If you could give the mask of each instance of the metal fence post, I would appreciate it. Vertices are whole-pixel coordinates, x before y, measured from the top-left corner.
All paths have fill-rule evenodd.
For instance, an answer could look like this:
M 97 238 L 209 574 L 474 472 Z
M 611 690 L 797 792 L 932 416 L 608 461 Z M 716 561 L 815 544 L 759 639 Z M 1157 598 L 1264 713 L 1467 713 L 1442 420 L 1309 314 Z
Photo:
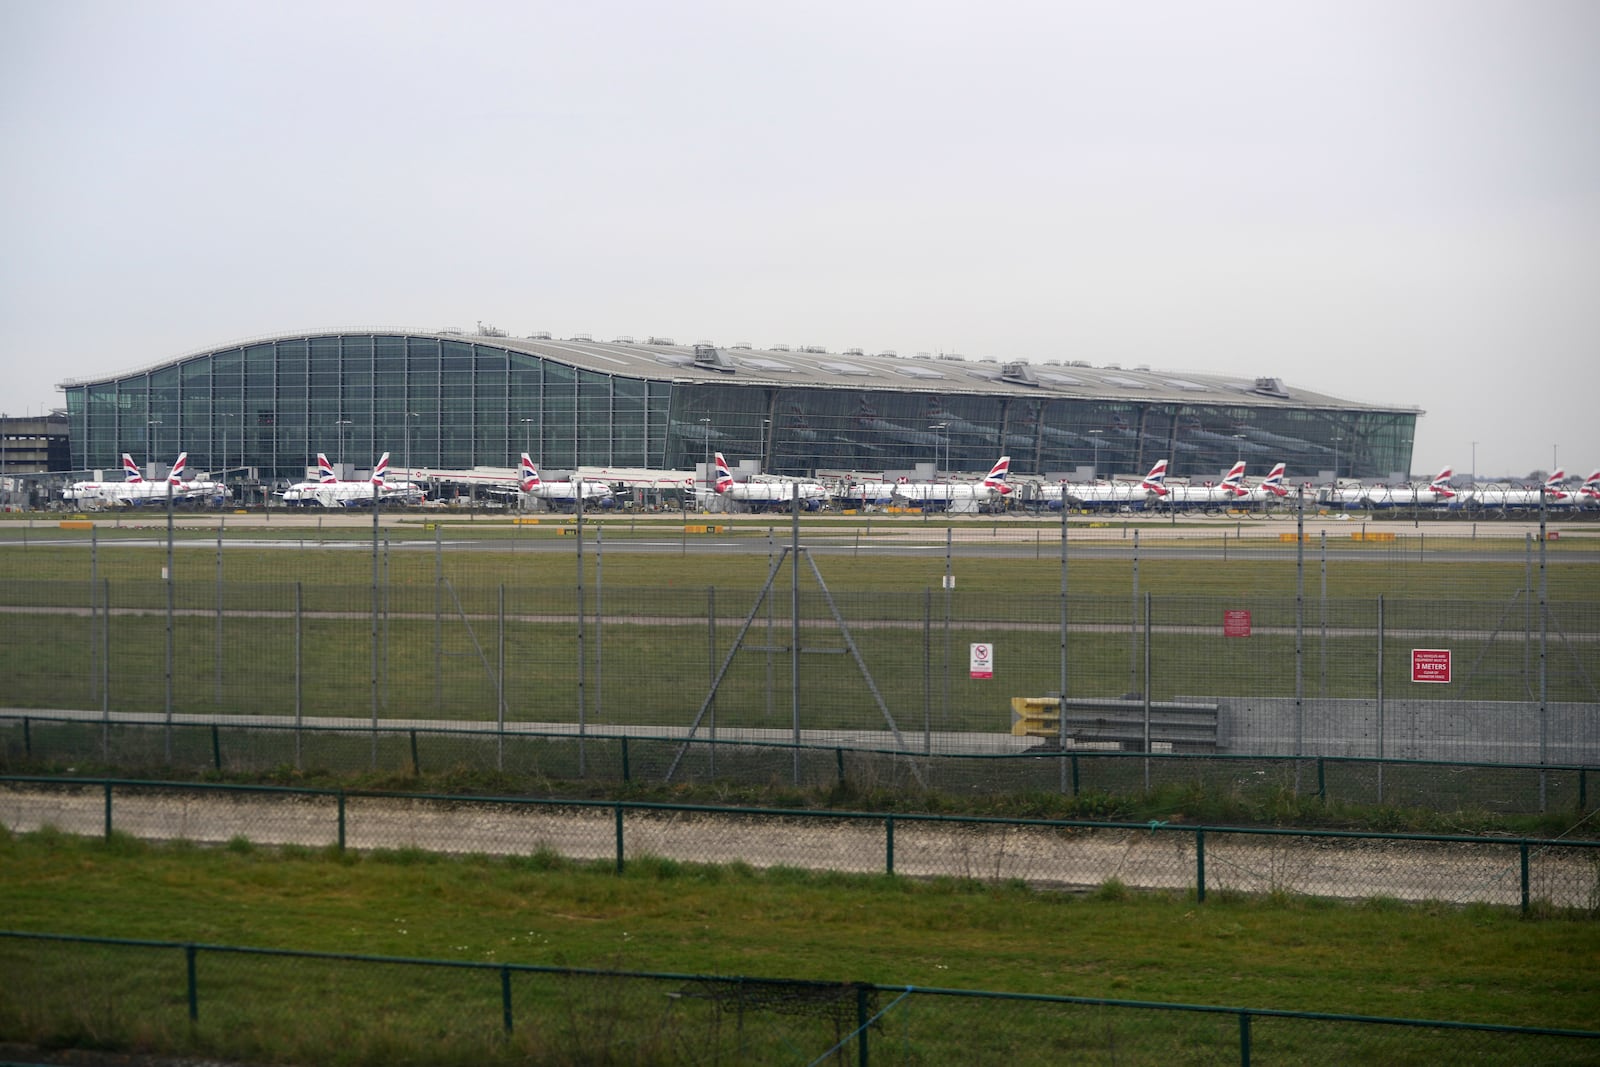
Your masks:
M 624 810 L 622 805 L 619 803 L 614 806 L 615 832 L 615 870 L 618 875 L 622 874 L 624 869 Z
M 501 966 L 501 991 L 503 1022 L 504 1032 L 509 1035 L 513 1030 L 513 1023 L 510 967 Z
M 189 1017 L 191 1022 L 196 1022 L 198 1018 L 197 959 L 197 947 L 193 944 L 185 944 L 187 980 L 187 996 Z
M 870 987 L 864 983 L 858 983 L 856 987 L 856 1032 L 858 1036 L 858 1054 L 857 1061 L 858 1067 L 869 1067 L 869 1028 L 870 1017 L 868 992 Z
M 1519 842 L 1520 878 L 1521 911 L 1524 916 L 1528 914 L 1530 907 L 1530 857 L 1528 841 L 1524 839 Z
M 1197 903 L 1204 903 L 1206 890 L 1205 875 L 1205 833 L 1203 827 L 1196 827 L 1196 855 Z
M 1251 1057 L 1251 1015 L 1247 1012 L 1241 1012 L 1239 1016 L 1240 1060 L 1241 1067 L 1250 1067 Z
M 886 843 L 886 874 L 894 875 L 894 818 L 891 814 L 885 817 Z

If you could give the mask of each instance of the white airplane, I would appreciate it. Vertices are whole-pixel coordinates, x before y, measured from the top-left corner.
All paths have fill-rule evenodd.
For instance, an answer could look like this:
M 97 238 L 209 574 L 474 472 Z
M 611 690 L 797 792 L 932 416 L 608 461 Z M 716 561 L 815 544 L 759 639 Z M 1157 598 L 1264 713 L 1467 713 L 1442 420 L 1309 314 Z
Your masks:
M 136 506 L 152 502 L 165 502 L 170 494 L 174 502 L 185 500 L 186 491 L 180 477 L 187 463 L 187 453 L 183 452 L 177 457 L 166 479 L 159 482 L 149 482 L 144 479 L 138 466 L 129 454 L 123 453 L 122 458 L 125 477 L 123 482 L 77 482 L 63 490 L 63 499 L 85 504 L 96 503 L 123 506 Z
M 1407 507 L 1456 507 L 1460 505 L 1459 495 L 1448 483 L 1453 474 L 1452 468 L 1446 466 L 1424 487 L 1406 486 L 1372 486 L 1361 500 L 1364 506 L 1376 508 Z
M 1577 505 L 1576 496 L 1563 488 L 1566 475 L 1564 470 L 1556 470 L 1544 482 L 1542 489 L 1518 488 L 1496 485 L 1475 487 L 1467 493 L 1463 506 L 1498 509 L 1515 509 L 1538 508 L 1542 505 L 1548 508 L 1567 508 Z
M 1250 503 L 1261 506 L 1284 502 L 1294 494 L 1293 488 L 1285 484 L 1286 470 L 1286 463 L 1278 462 L 1272 469 L 1267 476 L 1258 486 L 1250 487 L 1248 491 L 1248 499 Z
M 1591 507 L 1600 506 L 1600 468 L 1588 476 L 1574 495 L 1578 507 Z
M 281 494 L 285 504 L 311 505 L 315 504 L 325 507 L 355 507 L 370 506 L 374 501 L 400 503 L 420 502 L 423 494 L 420 488 L 409 483 L 386 483 L 390 453 L 384 452 L 369 478 L 362 480 L 339 480 L 324 453 L 317 454 L 319 477 L 317 481 L 304 481 L 292 485 Z
M 1228 505 L 1239 505 L 1249 501 L 1251 490 L 1244 486 L 1246 463 L 1241 460 L 1233 465 L 1218 485 L 1175 485 L 1167 488 L 1167 492 L 1158 499 L 1162 506 L 1176 508 L 1215 508 Z M 1280 476 L 1283 465 L 1279 464 Z
M 1136 483 L 1130 481 L 1116 482 L 1065 483 L 1054 486 L 1042 486 L 1040 496 L 1053 509 L 1061 508 L 1063 496 L 1070 506 L 1098 509 L 1109 508 L 1139 508 L 1166 495 L 1170 490 L 1164 485 L 1169 461 L 1162 459 L 1156 462 L 1144 479 Z
M 602 482 L 583 480 L 580 476 L 571 481 L 543 482 L 528 452 L 522 452 L 520 458 L 518 490 L 526 496 L 555 504 L 575 507 L 580 492 L 585 502 L 593 501 L 603 507 L 615 506 L 615 498 L 610 485 Z
M 124 453 L 122 458 L 125 478 L 125 483 L 87 480 L 71 483 L 62 489 L 62 501 L 77 503 L 81 505 L 99 505 L 112 502 L 112 494 L 121 484 L 142 482 L 142 477 L 137 466 L 129 455 Z
M 825 487 L 819 483 L 805 480 L 783 479 L 735 482 L 722 452 L 718 451 L 715 455 L 715 478 L 713 492 L 724 499 L 750 505 L 752 510 L 787 510 L 798 493 L 800 508 L 810 511 L 818 510 L 828 501 L 829 495 Z
M 1013 487 L 1006 482 L 1011 458 L 1002 455 L 981 482 L 960 481 L 926 482 L 902 481 L 894 485 L 892 497 L 899 502 L 920 506 L 937 505 L 943 510 L 955 510 L 960 506 L 969 505 L 973 507 L 1002 503 Z

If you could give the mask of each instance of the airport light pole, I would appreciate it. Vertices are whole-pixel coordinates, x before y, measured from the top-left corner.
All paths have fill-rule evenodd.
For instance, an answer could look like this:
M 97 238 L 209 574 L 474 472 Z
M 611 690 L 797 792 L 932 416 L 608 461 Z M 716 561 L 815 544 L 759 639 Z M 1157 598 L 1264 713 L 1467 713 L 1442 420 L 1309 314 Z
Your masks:
M 147 423 L 147 447 L 150 453 L 148 461 L 150 471 L 154 474 L 157 452 L 157 428 L 163 424 L 161 419 L 149 419 Z
M 406 411 L 404 417 L 405 441 L 404 439 L 405 451 L 406 479 L 409 483 L 413 477 L 411 467 L 410 457 L 411 439 L 411 419 L 421 417 L 419 412 Z
M 943 422 L 931 424 L 930 429 L 939 434 L 940 440 L 936 440 L 935 457 L 936 466 L 940 465 L 938 444 L 942 441 L 945 455 L 943 466 L 944 471 L 948 475 L 949 462 L 948 457 L 948 422 Z M 938 481 L 937 472 L 934 480 Z
M 1236 441 L 1237 445 L 1236 450 L 1236 463 L 1242 460 L 1242 448 L 1246 435 L 1240 433 L 1236 433 L 1232 435 Z
M 1336 434 L 1333 439 L 1334 447 L 1333 480 L 1337 487 L 1339 476 L 1339 459 L 1340 445 L 1344 438 L 1340 435 Z
M 531 427 L 535 419 L 526 417 L 519 420 L 524 427 L 524 454 L 531 458 Z M 528 502 L 525 495 L 519 492 L 518 497 L 518 504 L 521 509 L 526 510 Z M 521 477 L 520 464 L 518 478 Z
M 711 421 L 710 417 L 702 417 L 697 421 L 703 426 L 704 451 L 705 455 L 704 462 L 705 477 L 708 488 L 714 487 L 714 477 L 712 473 L 710 453 Z
M 228 424 L 224 422 L 220 429 L 222 440 L 222 479 L 223 497 L 226 498 L 228 494 L 227 485 L 228 464 L 227 449 Z M 236 413 L 222 412 L 221 414 L 224 419 L 230 419 L 236 417 Z M 242 431 L 241 433 L 241 459 L 242 455 Z
M 340 418 L 334 423 L 338 437 L 338 461 L 339 469 L 336 476 L 342 478 L 343 472 L 345 445 L 345 428 L 352 424 L 352 420 L 345 418 Z
M 1098 461 L 1098 456 L 1101 446 L 1103 430 L 1097 429 L 1092 429 L 1087 431 L 1092 440 L 1093 454 L 1094 478 L 1098 479 L 1100 473 Z

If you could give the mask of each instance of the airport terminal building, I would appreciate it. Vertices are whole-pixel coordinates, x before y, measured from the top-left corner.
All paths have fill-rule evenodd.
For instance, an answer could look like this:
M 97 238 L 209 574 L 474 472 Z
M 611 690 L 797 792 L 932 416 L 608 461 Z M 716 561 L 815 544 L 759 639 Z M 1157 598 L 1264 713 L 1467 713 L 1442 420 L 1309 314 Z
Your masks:
M 508 467 L 526 450 L 545 471 L 583 467 L 693 469 L 714 450 L 778 475 L 908 470 L 926 464 L 940 471 L 983 472 L 1002 454 L 1011 455 L 1013 476 L 1141 475 L 1164 456 L 1175 478 L 1212 479 L 1241 457 L 1255 476 L 1284 461 L 1294 482 L 1336 476 L 1372 479 L 1409 471 L 1418 409 L 1376 406 L 1310 392 L 1275 377 L 1242 378 L 1063 359 L 1030 363 L 919 354 L 829 352 L 815 346 L 679 344 L 668 338 L 512 337 L 482 326 L 475 334 L 405 330 L 297 333 L 212 348 L 112 377 L 63 381 L 74 470 L 115 470 L 123 452 L 160 465 L 187 450 L 190 468 L 268 484 L 300 479 L 319 451 L 352 469 L 366 469 L 386 450 L 397 468 Z

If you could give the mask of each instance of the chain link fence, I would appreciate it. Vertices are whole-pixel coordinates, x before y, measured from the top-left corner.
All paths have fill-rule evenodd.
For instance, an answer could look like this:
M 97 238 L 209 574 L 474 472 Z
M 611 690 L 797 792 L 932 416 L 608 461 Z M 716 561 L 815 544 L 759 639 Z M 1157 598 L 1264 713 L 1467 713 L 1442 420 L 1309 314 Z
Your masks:
M 1193 892 L 1202 902 L 1208 893 L 1274 894 L 1345 899 L 1388 898 L 1593 913 L 1600 909 L 1600 842 L 1209 827 L 1160 822 L 1146 824 L 500 798 L 10 777 L 0 780 L 0 823 L 22 833 L 49 826 L 78 835 L 124 833 L 143 838 L 221 844 L 240 837 L 260 844 L 493 855 L 553 854 L 572 860 L 624 866 L 644 858 L 719 865 L 731 864 L 993 882 L 1015 881 L 1045 888 L 1091 888 L 1115 882 L 1130 888 Z
M 927 753 L 846 745 L 677 738 L 670 731 L 618 733 L 613 728 L 542 730 L 516 726 L 426 727 L 306 724 L 301 726 L 181 717 L 169 726 L 158 715 L 77 719 L 48 714 L 33 716 L 0 715 L 0 767 L 116 767 L 123 774 L 270 775 L 290 769 L 333 775 L 356 769 L 411 776 L 498 773 L 538 782 L 771 786 L 778 783 L 815 791 L 846 790 L 859 796 L 915 790 L 978 798 L 1055 792 L 1070 797 L 1130 797 L 1163 791 L 1265 802 L 1285 795 L 1318 800 L 1321 804 L 1520 815 L 1557 810 L 1588 812 L 1600 798 L 1590 787 L 1599 769 L 1581 765 L 1481 764 L 1358 757 L 1251 756 L 1041 749 L 1012 753 Z
M 103 1048 L 129 1045 L 208 1057 L 317 1061 L 337 1044 L 345 1063 L 387 1063 L 435 1052 L 449 1061 L 489 1064 L 535 1062 L 704 1064 L 747 1063 L 930 1064 L 1416 1063 L 1581 1063 L 1600 1055 L 1600 1032 L 886 985 L 618 971 L 285 951 L 221 945 L 65 937 L 0 931 L 0 965 L 12 976 L 0 1001 L 0 1030 L 46 1044 L 91 1034 Z
M 672 539 L 657 528 L 580 538 L 568 527 L 407 530 L 388 528 L 364 542 L 361 526 L 259 530 L 235 539 L 191 529 L 167 580 L 101 576 L 116 536 L 161 548 L 155 529 L 108 531 L 107 544 L 81 542 L 82 580 L 12 580 L 0 587 L 0 663 L 9 708 L 305 722 L 307 716 L 394 726 L 507 725 L 622 731 L 666 727 L 688 738 L 827 743 L 933 753 L 1014 752 L 1050 743 L 1062 748 L 1591 765 L 1600 755 L 1600 555 L 1585 541 L 1421 530 L 1379 542 L 1297 534 L 1258 535 L 1267 523 L 1222 523 L 1205 531 L 1027 526 L 1003 519 L 944 527 L 908 522 L 808 528 L 803 547 L 782 545 L 774 529 L 735 528 L 709 549 L 750 554 L 766 586 L 607 586 L 601 552 L 656 552 L 671 576 Z M 873 552 L 945 554 L 948 574 L 960 560 L 1061 557 L 1034 592 L 996 592 L 971 583 L 902 593 L 830 587 L 828 555 L 855 554 Z M 1015 723 L 1011 700 L 1065 695 L 1065 714 L 1032 729 Z M 1193 705 L 1206 712 L 1198 731 L 1169 729 L 1162 715 Z M 1195 592 L 1214 572 L 1239 580 L 1238 593 Z M 246 580 L 265 566 L 286 580 Z M 572 566 L 587 539 L 585 570 Z

